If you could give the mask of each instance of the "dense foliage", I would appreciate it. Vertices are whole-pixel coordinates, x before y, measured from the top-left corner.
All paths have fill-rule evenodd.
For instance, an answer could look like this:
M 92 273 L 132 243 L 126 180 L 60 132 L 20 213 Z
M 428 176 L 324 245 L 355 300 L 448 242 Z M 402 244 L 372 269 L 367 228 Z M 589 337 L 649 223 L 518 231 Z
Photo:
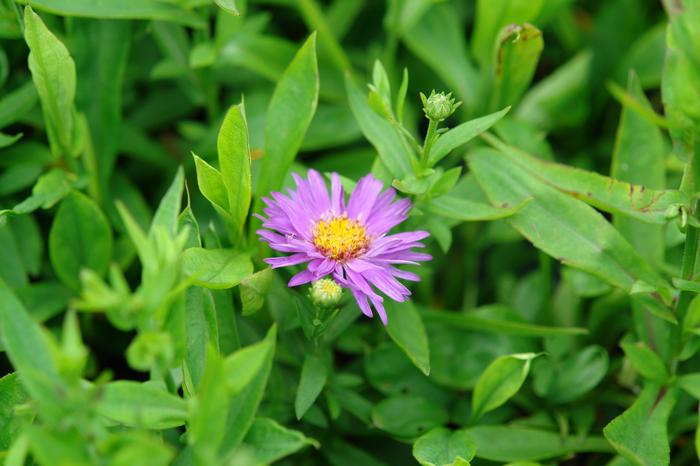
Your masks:
M 5 465 L 197 466 L 283 464 L 380 465 L 691 465 L 699 462 L 700 334 L 699 219 L 700 159 L 700 0 L 385 0 L 0 0 L 0 365 L 0 454 Z M 362 316 L 362 297 L 330 280 L 287 287 L 306 265 L 272 269 L 265 263 L 291 265 L 258 237 L 266 207 L 284 236 L 288 212 L 278 194 L 273 208 L 267 196 L 296 186 L 313 168 L 349 194 L 368 172 L 413 204 L 409 215 L 392 233 L 415 231 L 433 260 L 399 266 L 401 278 L 411 279 L 412 299 L 402 302 L 403 290 L 392 298 L 367 268 L 342 286 L 362 286 L 366 277 L 381 293 L 388 323 Z M 311 243 L 345 264 L 334 234 L 357 235 L 352 258 L 373 248 L 366 224 L 339 217 L 322 225 L 324 238 Z M 286 237 L 262 233 L 279 251 Z M 371 303 L 382 318 L 380 297 Z

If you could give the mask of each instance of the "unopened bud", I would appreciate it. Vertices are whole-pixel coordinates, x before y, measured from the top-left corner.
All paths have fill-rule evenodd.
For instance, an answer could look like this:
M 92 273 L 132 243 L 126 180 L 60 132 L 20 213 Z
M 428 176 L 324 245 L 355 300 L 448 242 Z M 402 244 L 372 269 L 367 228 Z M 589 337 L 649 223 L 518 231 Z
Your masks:
M 446 94 L 441 92 L 437 93 L 433 90 L 427 98 L 422 92 L 420 95 L 423 105 L 423 111 L 428 119 L 436 121 L 441 121 L 449 117 L 461 104 L 461 102 L 456 102 L 451 93 Z
M 310 296 L 313 303 L 321 307 L 328 308 L 336 306 L 342 297 L 342 287 L 332 279 L 327 278 L 323 278 L 314 282 L 313 281 L 310 291 Z

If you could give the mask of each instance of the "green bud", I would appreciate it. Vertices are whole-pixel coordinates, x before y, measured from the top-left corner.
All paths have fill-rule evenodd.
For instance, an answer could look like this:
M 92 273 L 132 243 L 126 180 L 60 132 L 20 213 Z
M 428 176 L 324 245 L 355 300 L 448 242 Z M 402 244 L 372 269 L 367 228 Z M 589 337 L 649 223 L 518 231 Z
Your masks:
M 433 89 L 427 98 L 422 92 L 420 95 L 423 105 L 423 110 L 427 118 L 438 122 L 444 120 L 454 113 L 455 110 L 460 106 L 462 102 L 456 102 L 451 93 L 446 94 L 442 92 L 438 93 L 436 93 Z
M 323 278 L 312 283 L 310 294 L 311 299 L 315 305 L 325 308 L 330 308 L 336 306 L 342 297 L 342 287 L 332 279 L 327 278 Z

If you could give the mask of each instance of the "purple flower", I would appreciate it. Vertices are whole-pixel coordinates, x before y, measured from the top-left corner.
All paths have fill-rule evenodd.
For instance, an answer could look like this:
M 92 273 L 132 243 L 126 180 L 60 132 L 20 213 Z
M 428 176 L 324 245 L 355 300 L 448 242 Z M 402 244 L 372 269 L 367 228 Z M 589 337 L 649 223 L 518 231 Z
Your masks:
M 295 174 L 296 190 L 289 190 L 288 196 L 275 191 L 271 195 L 272 199 L 263 198 L 267 208 L 262 209 L 268 218 L 258 215 L 266 229 L 256 231 L 264 241 L 268 242 L 271 248 L 292 255 L 265 259 L 274 268 L 307 263 L 307 269 L 291 277 L 288 286 L 292 287 L 315 281 L 329 275 L 342 286 L 352 292 L 362 312 L 372 318 L 371 303 L 386 326 L 387 320 L 382 298 L 377 290 L 395 301 L 404 302 L 411 293 L 398 279 L 419 281 L 417 274 L 397 269 L 397 264 L 412 264 L 431 259 L 431 255 L 411 250 L 424 247 L 419 241 L 429 236 L 425 231 L 406 232 L 389 235 L 391 229 L 405 220 L 411 207 L 409 199 L 394 200 L 396 192 L 391 188 L 382 192 L 383 184 L 370 174 L 360 179 L 346 204 L 338 173 L 332 173 L 330 196 L 322 176 L 316 170 L 308 170 L 308 181 Z

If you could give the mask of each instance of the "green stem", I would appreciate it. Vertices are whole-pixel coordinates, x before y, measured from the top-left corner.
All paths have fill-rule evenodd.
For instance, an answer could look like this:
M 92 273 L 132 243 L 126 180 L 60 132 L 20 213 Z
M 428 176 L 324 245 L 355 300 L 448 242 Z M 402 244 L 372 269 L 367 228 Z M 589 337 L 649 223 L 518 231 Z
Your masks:
M 428 162 L 431 148 L 436 138 L 436 132 L 439 124 L 440 123 L 436 121 L 431 119 L 428 128 L 423 148 L 421 155 L 420 164 L 421 168 L 425 168 L 428 166 Z
M 685 336 L 683 332 L 683 323 L 689 306 L 695 294 L 682 289 L 677 303 L 675 312 L 678 322 L 672 329 L 671 342 L 673 346 L 671 366 L 671 372 L 675 373 L 685 342 Z M 697 266 L 697 258 L 700 235 L 699 229 L 689 224 L 686 227 L 686 235 L 681 267 L 681 279 L 692 280 L 695 274 Z M 700 183 L 700 155 L 697 150 L 694 158 L 686 167 L 681 185 L 681 189 L 692 196 L 697 192 L 698 183 Z M 689 216 L 695 216 L 700 206 L 699 200 L 695 199 L 691 205 Z
M 672 343 L 674 346 L 674 351 L 672 351 L 673 358 L 671 369 L 674 374 L 677 365 L 679 357 L 684 345 L 683 322 L 689 306 L 695 294 L 686 290 L 682 290 L 677 303 L 675 312 L 678 323 L 672 328 Z M 690 225 L 687 225 L 686 236 L 681 268 L 681 278 L 687 280 L 692 280 L 696 269 L 696 260 L 698 249 L 698 243 L 700 236 L 698 229 Z M 695 215 L 699 206 L 696 200 L 689 215 Z

